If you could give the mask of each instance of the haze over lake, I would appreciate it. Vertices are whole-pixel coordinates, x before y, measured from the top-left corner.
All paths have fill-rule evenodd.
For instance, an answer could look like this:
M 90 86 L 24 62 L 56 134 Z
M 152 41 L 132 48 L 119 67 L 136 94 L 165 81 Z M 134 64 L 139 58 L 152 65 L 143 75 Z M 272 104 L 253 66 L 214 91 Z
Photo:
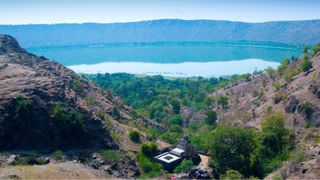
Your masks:
M 79 73 L 112 73 L 123 72 L 135 74 L 159 75 L 179 77 L 200 76 L 208 77 L 235 74 L 250 73 L 256 70 L 262 70 L 270 66 L 276 68 L 281 61 L 286 57 L 299 56 L 301 53 L 301 49 L 293 46 L 278 46 L 265 44 L 261 45 L 253 45 L 245 43 L 230 44 L 226 43 L 116 43 L 114 44 L 105 44 L 85 46 L 70 46 L 48 47 L 29 48 L 28 50 L 38 55 L 42 55 L 65 65 Z

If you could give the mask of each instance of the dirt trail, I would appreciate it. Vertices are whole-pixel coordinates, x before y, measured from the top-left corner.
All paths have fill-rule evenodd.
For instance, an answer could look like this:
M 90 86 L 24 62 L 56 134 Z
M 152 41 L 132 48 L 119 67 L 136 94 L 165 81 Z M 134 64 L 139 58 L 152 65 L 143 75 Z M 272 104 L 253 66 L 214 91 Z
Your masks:
M 207 165 L 209 165 L 209 161 L 210 157 L 202 154 L 199 154 L 200 158 L 201 158 L 201 162 L 200 163 L 197 167 L 197 168 L 205 170 L 210 170 L 209 166 Z

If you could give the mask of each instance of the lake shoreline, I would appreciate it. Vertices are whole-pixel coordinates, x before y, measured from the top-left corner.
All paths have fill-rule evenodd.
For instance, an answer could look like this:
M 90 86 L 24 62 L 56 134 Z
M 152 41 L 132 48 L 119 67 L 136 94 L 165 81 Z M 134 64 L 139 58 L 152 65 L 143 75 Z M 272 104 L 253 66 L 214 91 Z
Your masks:
M 123 73 L 145 75 L 159 75 L 171 77 L 197 77 L 199 76 L 208 78 L 213 77 L 225 76 L 237 74 L 253 73 L 254 71 L 258 71 L 263 70 L 269 67 L 276 68 L 281 63 L 267 61 L 260 59 L 245 59 L 241 60 L 225 61 L 201 62 L 194 62 L 172 63 L 159 63 L 137 62 L 106 62 L 94 64 L 84 64 L 68 66 L 69 68 L 78 73 L 86 74 L 109 73 Z
M 174 64 L 188 62 L 207 62 L 232 61 L 244 59 L 259 59 L 280 63 L 284 58 L 299 57 L 303 49 L 295 48 L 291 46 L 277 46 L 273 43 L 255 44 L 246 43 L 230 44 L 217 43 L 215 44 L 202 42 L 194 43 L 189 43 L 142 43 L 120 44 L 93 45 L 95 46 L 86 45 L 77 47 L 67 46 L 29 49 L 31 53 L 54 60 L 64 65 L 69 66 L 84 64 L 92 65 L 107 62 L 138 62 L 151 63 Z

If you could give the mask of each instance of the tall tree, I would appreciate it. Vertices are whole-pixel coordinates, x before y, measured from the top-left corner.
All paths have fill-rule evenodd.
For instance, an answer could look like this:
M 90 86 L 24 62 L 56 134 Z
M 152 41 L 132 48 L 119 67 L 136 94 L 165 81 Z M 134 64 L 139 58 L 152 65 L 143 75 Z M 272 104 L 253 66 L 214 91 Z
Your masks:
M 216 112 L 212 110 L 208 110 L 207 114 L 206 112 L 206 116 L 207 116 L 205 120 L 206 124 L 211 125 L 215 125 L 216 123 L 217 118 L 217 114 Z
M 174 99 L 172 100 L 171 100 L 170 104 L 171 104 L 173 112 L 175 113 L 173 114 L 179 114 L 180 113 L 181 105 L 180 107 L 180 102 L 178 100 Z
M 255 149 L 255 144 L 254 135 L 251 130 L 244 129 L 237 127 L 232 127 L 223 125 L 219 125 L 215 130 L 212 135 L 211 152 L 212 158 L 215 163 L 215 169 L 220 173 L 225 173 L 227 169 L 232 169 L 238 171 L 245 176 L 249 176 L 251 172 L 250 158 L 253 153 Z

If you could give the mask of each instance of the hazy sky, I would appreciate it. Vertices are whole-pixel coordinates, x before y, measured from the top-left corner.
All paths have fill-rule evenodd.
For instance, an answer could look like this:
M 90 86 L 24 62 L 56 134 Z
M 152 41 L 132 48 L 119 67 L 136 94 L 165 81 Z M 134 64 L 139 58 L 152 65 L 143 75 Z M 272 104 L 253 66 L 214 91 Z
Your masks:
M 174 18 L 185 19 L 203 19 L 226 20 L 252 22 L 259 22 L 281 20 L 295 20 L 320 19 L 320 0 L 0 0 L 0 24 L 33 24 L 70 23 L 95 22 L 105 23 L 103 22 L 126 22 L 157 19 L 170 19 Z

